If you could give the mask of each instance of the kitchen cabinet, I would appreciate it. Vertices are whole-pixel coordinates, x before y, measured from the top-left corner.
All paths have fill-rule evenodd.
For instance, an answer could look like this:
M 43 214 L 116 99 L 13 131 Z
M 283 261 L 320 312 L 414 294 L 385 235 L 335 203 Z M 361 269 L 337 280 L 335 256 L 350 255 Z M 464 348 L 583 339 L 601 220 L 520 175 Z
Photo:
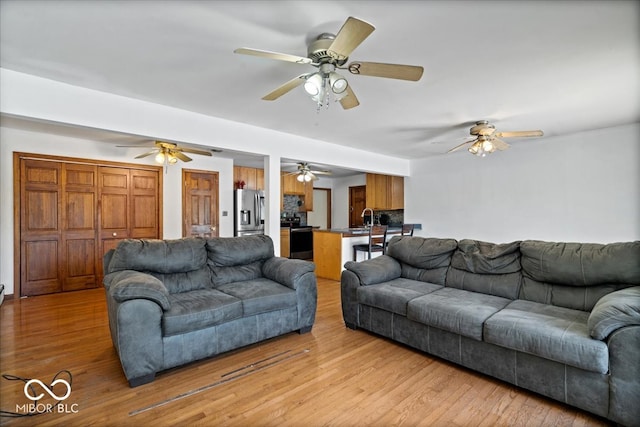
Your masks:
M 299 209 L 301 211 L 309 211 L 313 210 L 313 182 L 301 182 L 296 179 L 297 175 L 290 175 L 286 172 L 281 172 L 281 196 L 288 195 L 294 195 L 299 196 L 300 200 L 303 202 Z M 281 198 L 281 207 L 283 207 L 283 201 Z
M 285 258 L 289 258 L 290 254 L 290 227 L 282 227 L 280 231 L 280 256 Z
M 244 181 L 245 183 L 244 189 L 250 189 L 254 190 L 258 189 L 263 190 L 264 188 L 264 170 L 256 168 L 239 166 L 234 166 L 234 188 L 238 188 L 237 183 L 240 181 Z
M 290 175 L 286 171 L 281 174 L 282 178 L 282 193 L 290 195 L 298 195 L 302 196 L 305 195 L 305 184 L 302 182 L 300 182 L 295 178 L 299 175 Z
M 366 206 L 376 210 L 392 210 L 404 208 L 404 177 L 368 173 L 366 176 Z

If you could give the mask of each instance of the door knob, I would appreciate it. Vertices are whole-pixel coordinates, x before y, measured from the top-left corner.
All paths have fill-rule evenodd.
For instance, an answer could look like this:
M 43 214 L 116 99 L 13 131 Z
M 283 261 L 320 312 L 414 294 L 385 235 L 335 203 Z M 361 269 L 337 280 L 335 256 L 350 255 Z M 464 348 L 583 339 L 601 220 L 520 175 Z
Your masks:
M 113 237 L 116 237 L 117 235 L 116 231 L 115 233 L 114 231 L 112 234 Z

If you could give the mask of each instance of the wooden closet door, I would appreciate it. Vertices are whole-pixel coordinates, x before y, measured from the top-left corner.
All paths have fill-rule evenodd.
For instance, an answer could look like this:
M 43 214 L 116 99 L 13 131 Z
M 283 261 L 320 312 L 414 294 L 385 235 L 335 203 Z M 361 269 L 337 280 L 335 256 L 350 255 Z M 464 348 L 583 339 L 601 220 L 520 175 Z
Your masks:
M 61 212 L 62 222 L 62 232 L 61 239 L 62 247 L 63 291 L 67 291 L 94 288 L 99 285 L 95 260 L 98 254 L 97 237 L 97 167 L 93 165 L 73 164 L 62 164 L 63 200 Z
M 58 292 L 62 291 L 63 275 L 59 267 L 62 255 L 60 207 L 62 202 L 62 168 L 61 163 L 22 159 L 20 165 L 21 192 L 20 229 L 21 236 L 20 253 L 21 296 L 27 296 Z
M 114 249 L 121 240 L 129 238 L 144 238 L 153 239 L 161 237 L 160 225 L 161 221 L 161 201 L 160 196 L 161 192 L 160 171 L 110 167 L 99 167 L 99 190 L 100 194 L 99 213 L 99 251 L 100 255 L 98 262 L 100 279 L 103 275 L 103 262 L 102 257 L 109 249 Z
M 21 297 L 97 287 L 95 261 L 96 252 L 96 167 L 89 165 L 66 164 L 58 162 L 23 159 L 21 163 L 21 240 L 20 264 L 21 268 Z

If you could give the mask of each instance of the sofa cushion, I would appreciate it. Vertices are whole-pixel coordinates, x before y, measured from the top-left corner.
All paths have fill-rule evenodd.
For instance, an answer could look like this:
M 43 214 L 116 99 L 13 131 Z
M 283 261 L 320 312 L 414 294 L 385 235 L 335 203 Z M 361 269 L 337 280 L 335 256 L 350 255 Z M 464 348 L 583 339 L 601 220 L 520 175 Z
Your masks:
M 369 286 L 362 286 L 357 289 L 357 296 L 359 303 L 375 307 L 405 316 L 407 315 L 407 303 L 413 299 L 442 288 L 442 286 L 424 282 L 402 278 L 398 278 L 387 282 Z
M 590 334 L 594 339 L 603 340 L 616 330 L 626 326 L 636 325 L 640 325 L 640 287 L 631 287 L 608 294 L 601 298 L 595 305 L 589 316 L 587 323 Z
M 407 317 L 411 320 L 478 340 L 483 340 L 483 325 L 485 321 L 501 309 L 509 304 L 511 300 L 505 298 L 451 288 L 443 288 L 412 300 L 408 304 Z
M 405 264 L 414 268 L 408 268 L 403 266 L 403 277 L 422 280 L 419 276 L 420 272 L 414 269 L 433 270 L 438 268 L 438 274 L 432 275 L 427 280 L 438 285 L 444 285 L 446 273 L 446 268 L 450 266 L 451 257 L 457 246 L 457 241 L 453 239 L 426 238 L 415 236 L 394 236 L 389 242 L 387 249 L 386 254 L 398 260 L 401 264 Z
M 632 285 L 640 285 L 640 241 L 608 244 L 576 243 L 560 243 L 536 241 L 522 241 L 520 247 L 522 257 L 521 261 L 523 272 L 526 276 L 538 282 L 559 284 L 570 286 L 587 286 L 618 283 Z
M 249 264 L 229 266 L 210 266 L 213 286 L 216 287 L 229 283 L 256 279 L 262 277 L 262 268 L 264 261 L 260 260 Z
M 506 274 L 521 271 L 520 262 L 519 240 L 511 243 L 499 244 L 474 240 L 465 239 L 458 242 L 457 250 L 453 254 L 451 262 L 452 267 L 473 273 L 484 274 Z
M 269 236 L 265 235 L 254 235 L 252 236 L 247 236 L 223 238 L 211 238 L 206 240 L 206 249 L 209 262 L 213 267 L 226 266 L 232 266 L 252 264 L 257 261 L 264 261 L 274 256 L 273 242 Z
M 185 239 L 167 240 L 133 239 L 126 239 L 120 242 L 112 255 L 108 268 L 108 272 L 124 270 L 132 270 L 165 274 L 176 273 L 184 273 L 197 270 L 205 266 L 207 259 L 207 253 L 205 247 L 205 240 L 201 238 L 183 238 Z
M 452 256 L 451 267 L 447 274 L 446 286 L 508 298 L 512 300 L 518 298 L 521 283 L 519 242 L 500 244 L 465 239 L 458 242 L 458 247 Z
M 168 297 L 171 307 L 168 311 L 164 312 L 162 319 L 163 336 L 176 335 L 213 326 L 242 317 L 242 301 L 232 296 L 214 289 L 202 289 L 188 292 L 173 294 Z
M 640 241 L 633 242 L 604 244 L 561 243 L 534 241 L 524 241 L 520 244 L 523 279 L 519 299 L 522 299 L 590 312 L 598 300 L 608 293 L 634 285 L 640 285 L 640 247 Z
M 427 238 L 415 236 L 394 236 L 389 242 L 386 253 L 399 261 L 419 268 L 430 269 L 444 267 L 448 267 L 453 253 L 457 247 L 457 241 L 453 239 Z
M 286 286 L 265 278 L 261 278 L 253 280 L 230 283 L 217 287 L 217 289 L 238 299 L 242 302 L 243 312 L 243 316 L 248 316 L 273 311 L 289 308 L 297 308 L 297 302 L 296 291 Z
M 608 373 L 608 349 L 606 343 L 590 338 L 587 322 L 589 313 L 582 311 L 548 305 L 530 301 L 516 300 L 487 320 L 485 324 L 484 337 L 486 342 L 562 363 L 582 369 L 603 374 Z

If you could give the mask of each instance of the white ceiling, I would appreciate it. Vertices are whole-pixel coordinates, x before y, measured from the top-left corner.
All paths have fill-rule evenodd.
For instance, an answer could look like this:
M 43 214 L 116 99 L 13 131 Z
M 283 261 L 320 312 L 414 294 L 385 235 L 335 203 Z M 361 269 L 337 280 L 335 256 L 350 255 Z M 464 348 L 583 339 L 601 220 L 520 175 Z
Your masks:
M 636 1 L 150 1 L 44 1 L 0 0 L 0 64 L 3 68 L 284 132 L 404 158 L 417 158 L 441 154 L 463 141 L 474 121 L 488 118 L 502 131 L 542 129 L 546 136 L 562 135 L 640 121 L 640 2 Z M 322 32 L 336 33 L 349 15 L 371 22 L 377 29 L 352 53 L 350 60 L 397 63 L 424 66 L 424 76 L 417 82 L 344 74 L 362 105 L 346 111 L 337 103 L 317 113 L 315 106 L 300 87 L 272 102 L 260 98 L 296 75 L 316 70 L 311 66 L 234 54 L 234 48 L 248 47 L 306 56 L 306 44 Z M 527 140 L 510 140 L 514 148 Z

